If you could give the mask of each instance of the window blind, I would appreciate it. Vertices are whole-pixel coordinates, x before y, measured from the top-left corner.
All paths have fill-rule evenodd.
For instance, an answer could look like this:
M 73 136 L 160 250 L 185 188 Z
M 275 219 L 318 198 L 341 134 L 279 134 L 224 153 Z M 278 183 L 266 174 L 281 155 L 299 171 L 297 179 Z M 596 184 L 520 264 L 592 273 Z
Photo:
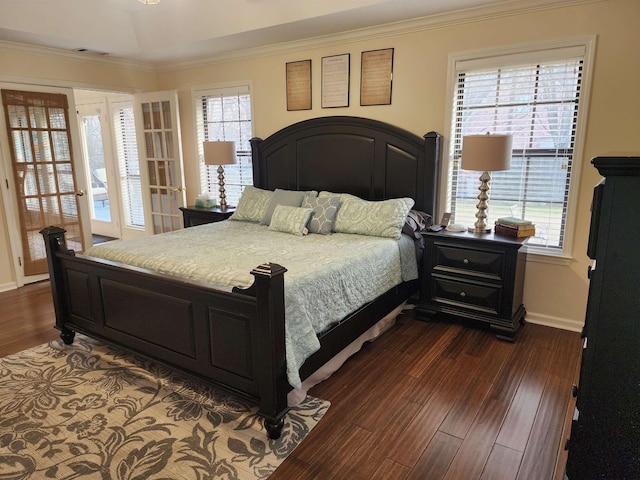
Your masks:
M 200 159 L 201 187 L 204 192 L 210 192 L 219 195 L 218 180 L 215 166 L 205 166 L 203 159 L 202 142 L 207 141 L 235 141 L 237 163 L 233 165 L 225 165 L 225 189 L 228 205 L 237 205 L 244 186 L 253 184 L 253 176 L 250 141 L 252 134 L 251 111 L 251 98 L 249 85 L 240 85 L 235 87 L 231 87 L 196 91 L 194 95 L 196 118 L 198 150 Z
M 549 249 L 562 250 L 565 236 L 567 210 L 571 180 L 584 57 L 571 48 L 566 59 L 553 50 L 550 61 L 539 60 L 544 55 L 537 52 L 535 62 L 531 63 L 532 55 L 517 57 L 511 55 L 505 56 L 503 65 L 496 57 L 488 59 L 484 67 L 481 60 L 456 64 L 456 82 L 453 104 L 449 186 L 451 211 L 456 223 L 474 225 L 480 172 L 461 170 L 460 165 L 463 136 L 471 134 L 497 133 L 513 135 L 513 150 L 510 170 L 491 173 L 489 208 L 487 222 L 490 226 L 498 217 L 513 216 L 530 220 L 536 225 L 536 236 L 530 239 L 528 245 Z
M 144 209 L 142 195 L 142 188 L 138 156 L 133 104 L 127 103 L 114 107 L 114 123 L 116 134 L 116 144 L 121 186 L 124 223 L 128 228 L 144 229 L 145 225 L 144 216 Z

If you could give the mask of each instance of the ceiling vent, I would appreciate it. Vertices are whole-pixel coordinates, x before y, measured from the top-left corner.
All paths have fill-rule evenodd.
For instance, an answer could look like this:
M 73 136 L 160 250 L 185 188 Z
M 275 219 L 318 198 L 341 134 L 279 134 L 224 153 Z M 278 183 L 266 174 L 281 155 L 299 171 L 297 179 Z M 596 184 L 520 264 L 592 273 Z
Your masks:
M 78 49 L 74 49 L 74 51 L 80 53 L 88 55 L 99 56 L 104 56 L 108 55 L 108 53 L 89 49 L 85 48 L 76 48 Z

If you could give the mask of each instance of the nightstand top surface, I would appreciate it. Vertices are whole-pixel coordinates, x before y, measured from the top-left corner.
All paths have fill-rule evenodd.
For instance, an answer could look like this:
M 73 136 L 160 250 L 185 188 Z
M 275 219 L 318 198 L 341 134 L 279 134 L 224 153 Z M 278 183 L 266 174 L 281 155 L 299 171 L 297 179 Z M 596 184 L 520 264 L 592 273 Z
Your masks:
M 216 206 L 217 207 L 204 207 L 188 206 L 186 207 L 180 207 L 181 210 L 186 209 L 195 211 L 208 212 L 221 213 L 225 213 L 234 212 L 236 208 L 235 206 L 229 206 L 225 209 L 224 210 Z
M 421 233 L 432 237 L 439 237 L 449 239 L 453 239 L 466 240 L 491 243 L 492 242 L 498 242 L 504 244 L 509 244 L 521 246 L 528 240 L 528 237 L 516 238 L 503 235 L 497 235 L 493 232 L 484 234 L 472 233 L 467 231 L 463 232 L 453 232 L 442 230 L 439 232 L 432 232 L 427 230 Z

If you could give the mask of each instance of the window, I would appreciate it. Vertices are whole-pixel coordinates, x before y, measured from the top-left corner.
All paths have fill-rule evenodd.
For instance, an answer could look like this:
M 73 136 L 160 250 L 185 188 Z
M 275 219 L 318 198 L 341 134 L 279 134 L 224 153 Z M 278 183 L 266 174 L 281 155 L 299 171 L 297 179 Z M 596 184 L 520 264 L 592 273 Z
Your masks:
M 235 141 L 236 147 L 238 164 L 225 166 L 225 189 L 228 205 L 236 205 L 245 185 L 253 185 L 253 173 L 252 169 L 250 140 L 252 136 L 250 85 L 245 85 L 194 91 L 194 95 L 198 149 L 200 161 L 200 169 L 201 187 L 203 192 L 210 192 L 219 195 L 216 167 L 205 165 L 203 161 L 203 151 L 202 142 L 207 141 Z
M 579 112 L 583 107 L 583 91 L 586 44 L 576 46 L 471 58 L 459 58 L 454 62 L 455 88 L 452 100 L 452 116 L 448 187 L 448 206 L 456 223 L 474 225 L 480 172 L 461 170 L 460 165 L 463 136 L 470 134 L 497 133 L 513 135 L 513 149 L 510 171 L 492 172 L 489 193 L 488 226 L 499 217 L 514 216 L 530 220 L 536 225 L 536 236 L 529 239 L 528 245 L 534 252 L 559 255 L 565 252 L 572 203 L 571 188 L 575 180 L 576 166 L 575 161 L 579 127 Z

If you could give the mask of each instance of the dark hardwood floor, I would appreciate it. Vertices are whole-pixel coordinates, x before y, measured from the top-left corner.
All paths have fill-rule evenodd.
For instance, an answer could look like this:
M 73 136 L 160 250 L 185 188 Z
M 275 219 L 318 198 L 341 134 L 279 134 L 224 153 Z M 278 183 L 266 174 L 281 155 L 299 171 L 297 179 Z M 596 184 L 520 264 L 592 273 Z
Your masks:
M 579 360 L 581 344 L 580 334 L 526 323 L 514 344 L 499 341 L 488 331 L 447 322 L 427 323 L 415 320 L 410 312 L 399 316 L 397 324 L 375 342 L 368 344 L 329 379 L 312 389 L 312 395 L 331 401 L 332 405 L 320 423 L 269 479 L 274 480 L 310 479 L 451 480 L 552 479 L 572 384 Z M 58 331 L 53 328 L 54 316 L 49 284 L 45 281 L 0 294 L 0 357 L 58 338 Z

